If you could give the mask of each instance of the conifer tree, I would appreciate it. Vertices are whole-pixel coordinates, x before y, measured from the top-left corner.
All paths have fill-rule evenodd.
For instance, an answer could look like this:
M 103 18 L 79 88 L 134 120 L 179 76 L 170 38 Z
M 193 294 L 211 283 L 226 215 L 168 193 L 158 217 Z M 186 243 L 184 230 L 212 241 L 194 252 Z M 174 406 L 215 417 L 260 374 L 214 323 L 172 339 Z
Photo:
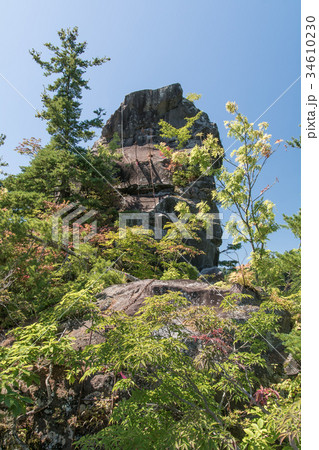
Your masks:
M 61 29 L 58 33 L 61 42 L 60 46 L 56 46 L 51 43 L 44 44 L 53 54 L 48 62 L 41 59 L 41 53 L 33 49 L 30 52 L 33 58 L 44 70 L 44 76 L 49 77 L 54 75 L 54 81 L 46 87 L 42 95 L 43 111 L 37 115 L 47 121 L 47 131 L 52 137 L 50 143 L 57 148 L 64 149 L 77 153 L 83 151 L 80 143 L 85 142 L 94 137 L 94 132 L 91 128 L 98 128 L 102 126 L 103 109 L 99 108 L 94 111 L 95 117 L 89 120 L 81 120 L 81 102 L 83 89 L 89 89 L 88 82 L 83 76 L 89 67 L 99 66 L 109 59 L 105 57 L 101 58 L 94 58 L 90 60 L 84 59 L 81 55 L 85 52 L 87 45 L 86 41 L 81 43 L 77 42 L 78 36 L 78 27 L 71 29 Z

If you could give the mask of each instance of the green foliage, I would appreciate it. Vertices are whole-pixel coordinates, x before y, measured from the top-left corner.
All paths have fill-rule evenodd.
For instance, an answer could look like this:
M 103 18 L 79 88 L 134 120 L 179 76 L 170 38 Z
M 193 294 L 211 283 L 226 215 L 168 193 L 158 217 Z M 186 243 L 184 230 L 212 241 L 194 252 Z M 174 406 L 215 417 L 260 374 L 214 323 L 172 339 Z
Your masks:
M 252 262 L 253 269 L 258 273 L 260 283 L 267 289 L 274 288 L 278 288 L 283 292 L 287 294 L 298 293 L 301 288 L 301 249 L 299 244 L 299 249 L 292 249 L 281 254 L 277 252 L 271 252 L 267 250 L 263 253 L 263 258 L 259 258 L 259 255 L 253 255 Z M 282 225 L 282 228 L 290 229 L 292 231 L 296 238 L 301 238 L 301 212 L 300 209 L 298 213 L 291 216 L 283 215 L 285 221 L 287 225 Z
M 100 108 L 94 111 L 96 117 L 90 120 L 81 120 L 81 109 L 82 89 L 89 89 L 88 82 L 83 76 L 89 67 L 99 66 L 110 58 L 93 58 L 90 60 L 84 59 L 80 56 L 85 52 L 87 45 L 86 41 L 81 43 L 77 42 L 78 36 L 78 27 L 71 29 L 61 29 L 58 33 L 60 41 L 60 46 L 56 46 L 51 43 L 44 44 L 47 49 L 54 54 L 47 62 L 41 58 L 41 53 L 33 49 L 30 52 L 34 60 L 44 71 L 44 77 L 54 76 L 54 81 L 46 87 L 42 95 L 42 99 L 44 110 L 38 116 L 47 121 L 47 131 L 52 136 L 51 143 L 54 147 L 61 150 L 64 149 L 72 153 L 82 152 L 83 148 L 79 145 L 81 141 L 85 142 L 93 138 L 94 132 L 90 129 L 95 127 L 100 128 L 102 125 L 103 110 Z
M 203 142 L 201 132 L 200 136 L 201 140 L 201 146 L 197 145 L 189 150 L 182 150 L 187 144 L 192 135 L 192 129 L 194 124 L 200 117 L 202 113 L 200 110 L 195 116 L 189 118 L 185 118 L 186 124 L 182 127 L 176 128 L 163 120 L 159 120 L 160 132 L 160 136 L 167 139 L 175 139 L 177 142 L 177 151 L 162 143 L 156 146 L 164 156 L 170 160 L 170 164 L 169 168 L 173 173 L 173 183 L 177 186 L 186 186 L 190 182 L 195 180 L 203 174 L 207 175 L 212 174 L 212 165 L 215 159 L 223 156 L 223 150 L 220 146 L 218 139 L 213 137 L 211 134 L 207 135 Z M 197 100 L 202 96 L 194 93 L 187 94 L 187 99 L 192 102 Z
M 185 279 L 191 279 L 196 280 L 198 277 L 198 271 L 196 268 L 185 262 L 176 262 L 170 261 L 166 266 L 160 279 L 162 280 Z
M 21 394 L 21 389 L 23 385 L 29 386 L 35 383 L 39 383 L 39 374 L 37 373 L 36 366 L 44 365 L 47 367 L 51 364 L 70 364 L 75 362 L 75 352 L 72 347 L 68 338 L 62 336 L 56 338 L 57 327 L 54 323 L 50 324 L 47 323 L 45 327 L 40 323 L 36 323 L 22 328 L 16 328 L 14 331 L 15 340 L 11 347 L 0 347 L 1 361 L 1 386 L 0 402 L 6 407 L 7 411 L 16 417 L 26 412 L 26 406 L 33 403 L 32 399 L 25 395 Z
M 61 201 L 65 199 L 70 195 L 71 189 L 70 183 L 76 172 L 76 157 L 65 150 L 56 149 L 51 146 L 48 146 L 38 151 L 37 155 L 32 159 L 29 166 L 23 167 L 21 173 L 17 175 L 8 177 L 4 182 L 4 186 L 8 189 L 9 193 L 8 198 L 8 204 L 12 201 L 13 208 L 19 205 L 14 202 L 17 197 L 16 193 L 21 192 L 34 193 L 38 194 L 39 198 L 44 198 L 49 201 L 54 201 L 56 197 L 60 197 Z M 26 211 L 28 206 L 24 207 L 21 201 L 21 207 Z
M 82 157 L 72 154 L 67 150 L 58 149 L 50 144 L 39 150 L 30 162 L 29 166 L 20 168 L 23 170 L 17 175 L 12 175 L 3 180 L 3 185 L 6 189 L 6 195 L 1 196 L 0 203 L 1 207 L 10 207 L 26 216 L 34 216 L 39 211 L 46 212 L 47 202 L 62 203 L 67 200 L 75 203 L 79 203 L 88 209 L 97 209 L 101 215 L 101 225 L 108 220 L 108 215 L 112 214 L 112 210 L 117 203 L 117 194 L 111 186 L 115 179 L 115 164 L 117 157 L 113 152 L 106 148 L 99 154 L 95 155 L 89 150 L 82 152 Z
M 251 449 L 256 450 L 254 449 L 266 450 L 272 445 L 270 444 L 275 444 L 276 436 L 277 435 L 269 434 L 269 430 L 265 427 L 265 423 L 263 419 L 259 418 L 258 420 L 251 423 L 249 428 L 244 429 L 246 435 L 243 440 L 244 448 Z
M 168 225 L 166 236 L 161 240 L 155 240 L 151 233 L 138 229 L 128 229 L 125 237 L 119 238 L 119 230 L 102 229 L 88 242 L 80 244 L 78 249 L 65 247 L 61 241 L 63 233 L 59 233 L 59 242 L 52 242 L 52 220 L 54 213 L 65 207 L 67 203 L 59 205 L 44 200 L 44 211 L 38 211 L 36 217 L 31 217 L 36 213 L 34 209 L 22 218 L 21 211 L 3 208 L 0 215 L 1 246 L 0 251 L 0 276 L 2 281 L 0 285 L 0 323 L 8 326 L 35 316 L 57 305 L 52 312 L 56 319 L 65 311 L 67 316 L 77 311 L 80 317 L 92 310 L 92 304 L 87 300 L 110 284 L 126 282 L 125 272 L 142 279 L 149 278 L 167 279 L 182 278 L 196 279 L 198 272 L 194 267 L 182 260 L 182 255 L 195 256 L 198 252 L 183 242 L 181 232 L 175 224 Z M 81 243 L 90 228 L 87 224 L 79 230 Z M 72 243 L 72 224 L 70 224 L 70 242 Z
M 51 237 L 52 229 L 52 214 L 58 209 L 51 205 L 46 212 L 38 218 L 21 218 L 20 214 L 9 210 L 2 209 L 0 216 L 0 231 L 1 235 L 0 258 L 0 275 L 1 279 L 0 290 L 0 319 L 2 325 L 11 325 L 23 321 L 32 316 L 36 316 L 47 308 L 60 302 L 65 296 L 80 295 L 79 293 L 93 284 L 97 292 L 110 284 L 124 282 L 125 276 L 107 269 L 113 264 L 101 256 L 101 250 L 99 251 L 98 243 L 91 242 L 80 245 L 80 248 L 71 254 L 67 253 L 68 249 L 59 243 L 52 243 Z M 81 232 L 82 238 L 86 231 L 85 227 Z M 98 241 L 99 235 L 94 239 Z
M 296 238 L 301 239 L 301 209 L 298 210 L 300 211 L 296 214 L 291 215 L 293 216 L 288 216 L 284 214 L 283 217 L 287 225 L 283 225 L 284 228 L 290 229 L 295 236 Z
M 187 320 L 187 300 L 178 293 L 170 293 L 146 299 L 139 315 L 131 318 L 122 313 L 111 315 L 107 322 L 111 328 L 106 343 L 101 345 L 98 354 L 92 357 L 92 352 L 87 350 L 87 365 L 98 365 L 107 360 L 110 367 L 117 372 L 124 370 L 129 374 L 127 381 L 120 381 L 114 386 L 114 390 L 122 389 L 130 391 L 130 398 L 120 403 L 113 413 L 111 421 L 112 425 L 95 436 L 84 438 L 78 443 L 85 448 L 91 448 L 96 445 L 110 447 L 115 446 L 126 447 L 130 441 L 138 444 L 140 448 L 147 448 L 151 445 L 157 448 L 166 448 L 177 444 L 180 439 L 185 445 L 188 439 L 195 443 L 193 449 L 201 442 L 207 445 L 217 440 L 214 432 L 202 435 L 196 431 L 199 420 L 199 428 L 217 430 L 221 427 L 218 409 L 210 383 L 210 377 L 204 372 L 199 374 L 195 362 L 187 355 L 187 330 L 175 320 L 181 315 Z M 230 440 L 229 433 L 221 429 L 221 434 Z M 216 321 L 216 317 L 206 311 L 207 318 L 212 317 Z M 133 379 L 138 375 L 138 385 Z M 181 420 L 173 420 L 180 416 Z M 196 316 L 188 319 L 195 320 Z M 179 430 L 183 430 L 181 436 Z
M 256 407 L 253 394 L 261 384 L 259 376 L 267 366 L 267 345 L 262 336 L 269 336 L 277 330 L 279 317 L 276 311 L 290 308 L 293 301 L 284 303 L 276 297 L 265 303 L 243 324 L 219 318 L 212 307 L 190 307 L 189 302 L 179 293 L 173 292 L 147 299 L 137 315 L 130 317 L 121 312 L 101 316 L 96 308 L 94 295 L 102 290 L 107 284 L 123 282 L 117 273 L 107 269 L 111 266 L 120 270 L 129 269 L 146 277 L 155 275 L 147 270 L 158 268 L 157 277 L 164 277 L 175 268 L 183 270 L 177 261 L 172 261 L 172 246 L 182 251 L 188 251 L 180 246 L 178 230 L 168 229 L 175 233 L 175 240 L 165 241 L 160 248 L 148 233 L 133 234 L 129 229 L 121 244 L 115 232 L 105 231 L 89 242 L 80 246 L 79 255 L 86 255 L 85 261 L 69 254 L 67 263 L 55 264 L 57 270 L 47 272 L 42 280 L 46 281 L 53 272 L 48 292 L 56 295 L 51 307 L 38 312 L 38 322 L 31 326 L 16 329 L 14 346 L 3 349 L 2 367 L 4 387 L 8 393 L 4 409 L 16 416 L 29 411 L 31 398 L 21 392 L 21 383 L 37 383 L 36 379 L 27 378 L 36 371 L 29 367 L 45 367 L 48 371 L 51 364 L 63 364 L 69 381 L 77 379 L 80 367 L 86 367 L 85 377 L 105 369 L 119 375 L 113 391 L 122 397 L 110 416 L 109 425 L 98 433 L 81 438 L 77 445 L 81 448 L 131 448 L 135 446 L 142 448 L 226 448 L 247 443 L 251 432 L 258 431 L 260 449 L 275 446 L 280 439 L 288 443 L 290 439 L 297 439 L 289 427 L 293 419 L 295 428 L 299 425 L 289 412 L 290 398 L 283 392 L 281 415 L 274 413 L 271 421 L 267 418 L 274 410 L 272 406 Z M 93 328 L 97 331 L 108 330 L 105 343 L 87 346 L 82 352 L 75 352 L 67 339 L 59 334 L 63 323 L 75 317 L 82 320 L 93 319 Z M 4 226 L 10 225 L 12 233 L 8 235 L 4 247 L 11 255 L 29 226 L 28 221 L 15 220 L 10 222 L 8 213 Z M 112 264 L 125 249 L 131 249 L 123 263 Z M 30 291 L 38 265 L 30 277 L 23 292 Z M 25 267 L 31 269 L 34 264 L 27 257 Z M 227 299 L 236 308 L 235 296 Z M 243 421 L 243 404 L 247 409 Z M 161 257 L 168 265 L 161 265 Z M 289 338 L 286 344 L 290 351 Z M 13 286 L 8 288 L 9 296 Z M 43 297 L 38 290 L 37 295 Z
M 202 112 L 200 111 L 194 116 L 189 118 L 185 118 L 186 123 L 183 127 L 177 128 L 174 127 L 170 124 L 161 119 L 159 122 L 160 128 L 160 136 L 164 138 L 172 139 L 176 139 L 178 144 L 176 148 L 181 149 L 185 146 L 192 135 L 191 131 L 194 124 L 201 116 Z
M 108 259 L 118 261 L 118 266 L 121 270 L 141 279 L 154 278 L 163 279 L 196 278 L 198 272 L 194 267 L 182 260 L 183 255 L 187 255 L 188 258 L 201 253 L 191 246 L 184 243 L 182 233 L 177 224 L 171 223 L 165 226 L 168 231 L 160 241 L 155 239 L 151 230 L 146 230 L 140 227 L 133 227 L 122 230 L 110 231 L 105 234 L 102 245 L 104 256 Z M 194 230 L 191 222 L 184 225 L 191 234 Z
M 237 408 L 245 404 L 248 409 L 245 415 L 247 422 L 251 414 L 262 416 L 261 420 L 248 422 L 249 426 L 242 430 L 248 436 L 243 439 L 243 445 L 255 430 L 259 437 L 261 448 L 268 448 L 280 438 L 282 430 L 275 428 L 270 436 L 266 417 L 269 413 L 264 407 L 260 408 L 252 394 L 259 387 L 256 369 L 266 367 L 266 362 L 262 354 L 265 350 L 261 344 L 260 333 L 264 334 L 273 331 L 279 318 L 269 311 L 275 307 L 270 302 L 251 319 L 251 325 L 241 324 L 221 319 L 210 307 L 189 307 L 189 303 L 180 293 L 169 292 L 165 294 L 146 299 L 138 314 L 130 318 L 124 312 L 114 312 L 99 322 L 98 329 L 108 328 L 107 341 L 97 346 L 87 347 L 82 354 L 88 368 L 85 378 L 107 364 L 109 370 L 120 375 L 112 391 L 126 394 L 113 411 L 108 427 L 93 435 L 83 437 L 76 443 L 77 447 L 85 449 L 96 448 L 175 448 L 184 449 L 236 447 L 240 440 L 233 433 L 234 428 L 242 426 L 242 414 L 233 414 L 231 423 L 228 419 L 228 407 Z M 283 397 L 280 403 L 285 407 L 290 400 Z
M 298 138 L 292 137 L 290 141 L 286 141 L 288 145 L 292 147 L 293 148 L 297 148 L 301 149 L 301 137 Z
M 300 424 L 301 420 L 300 389 L 300 378 L 299 376 L 292 380 L 288 379 L 281 383 L 273 386 L 280 393 L 279 398 L 274 400 L 271 396 L 267 402 L 267 411 L 263 411 L 259 408 L 255 408 L 251 411 L 254 417 L 251 421 L 247 421 L 247 427 L 244 428 L 245 434 L 242 442 L 245 449 L 260 449 L 277 448 L 288 449 L 292 448 L 296 449 L 300 449 L 300 437 L 301 433 Z
M 225 250 L 235 255 L 225 267 L 237 269 L 227 274 L 225 284 L 206 288 L 229 290 L 232 284 L 243 285 L 242 294 L 229 292 L 219 306 L 228 313 L 226 320 L 213 306 L 195 306 L 179 292 L 168 292 L 145 299 L 137 315 L 129 316 L 124 312 L 98 309 L 96 297 L 105 287 L 135 279 L 197 279 L 199 272 L 182 258 L 194 258 L 199 252 L 185 242 L 184 229 L 196 240 L 198 231 L 205 223 L 208 206 L 203 201 L 198 205 L 199 213 L 192 216 L 186 202 L 180 202 L 175 209 L 180 219 L 187 219 L 185 227 L 176 222 L 165 225 L 165 236 L 160 240 L 155 239 L 152 232 L 135 227 L 120 231 L 114 219 L 116 199 L 105 181 L 113 182 L 116 177 L 115 167 L 120 141 L 116 132 L 109 146 L 99 146 L 94 153 L 81 147 L 80 143 L 92 137 L 91 126 L 98 125 L 100 114 L 92 121 L 80 121 L 80 93 L 89 86 L 82 76 L 88 67 L 102 64 L 103 60 L 86 61 L 80 58 L 87 44 L 77 44 L 77 29 L 59 32 L 61 47 L 45 44 L 54 55 L 49 62 L 44 62 L 36 51 L 30 52 L 48 75 L 57 76 L 43 96 L 44 113 L 52 140 L 42 148 L 38 139 L 23 140 L 16 151 L 31 156 L 30 163 L 19 175 L 4 178 L 0 193 L 0 322 L 10 342 L 0 347 L 1 366 L 0 396 L 1 414 L 13 421 L 13 435 L 19 420 L 39 413 L 38 397 L 33 393 L 44 383 L 48 387 L 53 368 L 58 366 L 68 383 L 82 382 L 93 374 L 106 372 L 115 378 L 112 397 L 95 402 L 90 411 L 96 414 L 94 431 L 89 427 L 88 408 L 75 426 L 78 430 L 83 424 L 84 436 L 74 445 L 79 448 L 236 449 L 300 448 L 300 375 L 284 376 L 284 365 L 272 361 L 273 342 L 281 342 L 286 354 L 290 353 L 298 367 L 300 359 L 300 247 L 281 254 L 266 250 L 268 235 L 277 229 L 272 204 L 262 197 L 267 188 L 258 193 L 254 192 L 257 180 L 267 159 L 273 153 L 264 122 L 255 130 L 233 102 L 228 104 L 227 109 L 236 116 L 234 121 L 225 123 L 230 135 L 242 143 L 233 153 L 232 172 L 226 168 L 216 169 L 215 160 L 225 156 L 218 140 L 209 135 L 192 149 L 182 150 L 199 115 L 186 120 L 186 125 L 179 130 L 161 122 L 162 136 L 179 141 L 176 151 L 163 144 L 158 147 L 169 160 L 175 185 L 184 186 L 201 175 L 216 173 L 220 187 L 213 197 L 225 207 L 235 207 L 240 218 L 227 224 L 235 241 Z M 80 203 L 88 209 L 97 209 L 101 227 L 94 237 L 83 243 L 90 230 L 89 224 L 79 228 L 82 243 L 77 247 L 72 245 L 72 223 L 69 228 L 69 245 L 63 245 L 61 233 L 57 242 L 52 240 L 52 216 L 70 203 Z M 102 343 L 76 350 L 67 334 L 71 323 L 92 323 L 89 328 L 103 336 Z M 244 243 L 249 243 L 253 251 L 251 262 L 245 266 L 238 264 L 236 253 Z M 284 215 L 285 225 L 300 240 L 301 212 L 290 217 Z M 247 320 L 236 320 L 236 309 L 249 301 L 256 296 L 254 309 L 247 308 Z M 282 318 L 288 318 L 292 328 L 284 334 L 281 328 Z M 189 101 L 195 101 L 198 96 L 191 94 Z M 6 137 L 0 135 L 0 146 Z M 70 146 L 63 144 L 66 137 Z
M 120 147 L 120 138 L 117 132 L 115 132 L 112 139 L 109 144 L 108 146 L 111 151 L 114 152 Z
M 284 345 L 287 351 L 292 355 L 295 360 L 300 361 L 301 359 L 301 330 L 299 329 L 293 329 L 289 334 L 285 334 L 281 333 L 278 334 L 278 337 L 281 338 Z
M 201 98 L 201 94 L 191 93 L 190 93 L 186 95 L 186 99 L 192 102 L 194 102 L 200 99 Z
M 223 149 L 220 147 L 218 139 L 209 134 L 200 146 L 196 144 L 192 149 L 180 150 L 177 151 L 169 147 L 164 143 L 159 144 L 157 147 L 161 152 L 165 156 L 170 160 L 170 164 L 169 168 L 173 173 L 173 183 L 177 186 L 185 186 L 192 181 L 194 181 L 203 174 L 208 175 L 213 174 L 213 166 L 214 160 L 223 156 Z M 165 134 L 166 138 L 170 136 Z
M 33 217 L 40 212 L 45 212 L 47 202 L 62 203 L 67 200 L 75 203 L 79 202 L 88 209 L 97 209 L 100 213 L 101 225 L 110 221 L 114 213 L 114 207 L 117 202 L 117 196 L 112 186 L 116 182 L 115 163 L 117 159 L 116 150 L 119 141 L 116 135 L 108 147 L 104 147 L 95 154 L 90 149 L 86 149 L 81 145 L 95 135 L 91 128 L 102 126 L 102 109 L 95 111 L 96 117 L 91 120 L 81 120 L 81 102 L 83 89 L 89 89 L 88 82 L 83 77 L 88 68 L 101 65 L 107 58 L 83 59 L 81 55 L 85 52 L 87 42 L 78 43 L 78 29 L 76 28 L 59 31 L 60 47 L 50 43 L 44 44 L 53 54 L 49 61 L 42 60 L 41 54 L 33 49 L 30 53 L 43 70 L 46 77 L 53 76 L 54 80 L 47 88 L 42 97 L 44 109 L 38 116 L 47 121 L 47 129 L 51 137 L 49 144 L 42 147 L 39 139 L 33 138 L 23 140 L 15 150 L 22 154 L 31 155 L 32 159 L 29 166 L 23 167 L 20 174 L 7 177 L 3 182 L 6 192 L 1 197 L 0 206 L 5 208 L 9 207 L 25 216 Z
M 232 159 L 229 163 L 232 170 L 227 169 L 225 165 L 215 171 L 218 182 L 217 190 L 213 192 L 213 199 L 217 200 L 224 209 L 234 208 L 237 216 L 233 215 L 226 225 L 226 229 L 233 237 L 233 244 L 249 243 L 253 252 L 262 256 L 269 235 L 279 228 L 275 220 L 274 205 L 271 201 L 264 199 L 263 194 L 268 190 L 269 186 L 256 193 L 256 183 L 267 160 L 273 153 L 270 143 L 270 135 L 266 133 L 269 124 L 263 122 L 258 125 L 258 129 L 254 129 L 253 124 L 249 123 L 247 118 L 238 112 L 238 106 L 233 102 L 228 102 L 226 108 L 230 113 L 235 115 L 235 119 L 231 121 L 225 121 L 225 125 L 228 130 L 228 136 L 233 137 L 242 144 L 231 153 Z

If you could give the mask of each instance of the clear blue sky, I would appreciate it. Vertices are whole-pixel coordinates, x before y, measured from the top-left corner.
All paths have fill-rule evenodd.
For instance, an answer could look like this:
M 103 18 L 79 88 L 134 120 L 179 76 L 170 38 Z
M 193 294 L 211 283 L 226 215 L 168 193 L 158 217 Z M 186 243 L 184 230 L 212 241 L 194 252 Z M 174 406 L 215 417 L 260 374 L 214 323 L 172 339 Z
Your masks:
M 2 45 L 0 72 L 36 108 L 41 109 L 40 95 L 48 81 L 42 75 L 41 69 L 32 59 L 27 50 L 33 48 L 46 52 L 42 44 L 46 42 L 58 43 L 57 29 L 79 26 L 80 41 L 88 41 L 88 56 L 110 56 L 112 61 L 89 71 L 91 91 L 85 92 L 83 113 L 87 118 L 96 107 L 105 107 L 108 116 L 117 108 L 127 93 L 140 89 L 161 87 L 176 82 L 181 83 L 185 93 L 195 92 L 203 95 L 197 106 L 209 114 L 210 119 L 218 124 L 223 144 L 226 149 L 232 142 L 226 136 L 223 121 L 230 119 L 224 104 L 229 100 L 236 101 L 252 123 L 300 76 L 300 2 L 296 0 L 221 0 L 172 0 L 152 1 L 148 0 L 92 1 L 13 1 L 2 3 L 0 32 Z M 33 136 L 47 142 L 45 123 L 36 118 L 33 108 L 0 77 L 0 131 L 7 135 L 6 143 L 0 150 L 4 160 L 9 162 L 9 173 L 19 173 L 19 166 L 28 164 L 28 159 L 12 151 L 21 140 Z M 272 183 L 278 176 L 279 182 L 266 194 L 277 206 L 276 212 L 279 222 L 282 222 L 282 213 L 291 214 L 298 211 L 300 204 L 300 152 L 293 149 L 284 152 L 283 145 L 280 151 L 271 158 L 262 178 L 261 188 Z M 300 80 L 259 120 L 270 122 L 269 131 L 274 139 L 289 139 L 300 134 Z M 280 231 L 272 236 L 269 247 L 273 250 L 282 251 L 296 246 L 296 242 L 287 231 Z

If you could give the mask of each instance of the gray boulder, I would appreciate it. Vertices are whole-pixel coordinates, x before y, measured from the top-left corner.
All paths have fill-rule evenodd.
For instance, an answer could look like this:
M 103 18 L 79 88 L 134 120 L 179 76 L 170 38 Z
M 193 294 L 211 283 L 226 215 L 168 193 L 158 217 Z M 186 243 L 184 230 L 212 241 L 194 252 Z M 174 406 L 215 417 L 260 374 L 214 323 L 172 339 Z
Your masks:
M 122 134 L 122 121 L 123 123 L 123 146 L 128 147 L 136 144 L 141 147 L 151 141 L 157 143 L 164 140 L 159 134 L 159 127 L 158 123 L 162 119 L 174 126 L 178 128 L 184 126 L 186 117 L 194 117 L 199 111 L 192 102 L 183 97 L 183 91 L 180 83 L 176 83 L 154 90 L 149 89 L 137 91 L 126 95 L 124 101 L 116 111 L 110 117 L 103 129 L 101 139 L 102 143 L 108 143 L 113 137 L 116 131 L 120 137 Z M 215 137 L 219 137 L 218 129 L 215 123 L 210 122 L 208 115 L 204 112 L 196 122 L 193 128 L 192 133 L 193 136 L 186 147 L 191 147 L 200 142 L 199 138 L 194 135 L 201 132 L 204 136 L 210 133 Z M 168 141 L 171 146 L 177 145 L 173 139 Z
M 200 279 L 202 279 L 209 282 L 215 282 L 219 281 L 224 280 L 224 275 L 220 268 L 216 266 L 212 266 L 214 267 L 207 267 L 201 270 L 200 275 Z
M 223 298 L 233 292 L 230 290 L 217 288 L 210 283 L 183 279 L 179 280 L 156 280 L 142 280 L 126 284 L 113 285 L 103 290 L 97 297 L 97 306 L 102 312 L 110 309 L 116 311 L 123 311 L 130 316 L 136 314 L 144 302 L 145 298 L 151 296 L 164 294 L 170 291 L 179 292 L 189 301 L 191 305 L 200 306 L 209 306 L 213 308 L 218 316 L 233 318 L 240 320 L 247 320 L 251 313 L 258 310 L 258 305 L 246 304 L 240 303 L 240 294 L 238 297 L 239 304 L 235 309 L 230 312 L 225 311 L 221 305 Z

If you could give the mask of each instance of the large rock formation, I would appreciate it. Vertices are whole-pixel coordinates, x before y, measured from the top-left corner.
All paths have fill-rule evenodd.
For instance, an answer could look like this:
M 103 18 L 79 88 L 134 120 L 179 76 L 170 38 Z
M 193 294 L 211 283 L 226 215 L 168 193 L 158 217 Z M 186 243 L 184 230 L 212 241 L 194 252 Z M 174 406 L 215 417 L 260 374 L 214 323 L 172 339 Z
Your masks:
M 168 215 L 175 212 L 175 207 L 178 202 L 185 202 L 193 214 L 198 211 L 198 203 L 205 200 L 208 204 L 212 213 L 218 214 L 218 210 L 211 198 L 211 192 L 215 187 L 214 176 L 202 176 L 197 180 L 190 181 L 187 186 L 181 187 L 174 185 L 168 159 L 162 156 L 153 144 L 165 141 L 160 135 L 158 122 L 163 119 L 175 127 L 179 128 L 186 124 L 185 118 L 195 116 L 199 111 L 192 102 L 183 97 L 183 92 L 180 84 L 173 84 L 156 90 L 145 90 L 134 92 L 126 96 L 123 102 L 110 118 L 103 129 L 101 138 L 94 144 L 94 150 L 100 145 L 108 145 L 116 132 L 120 136 L 122 147 L 122 159 L 118 164 L 120 183 L 116 186 L 125 199 L 123 203 L 123 211 L 150 213 L 149 218 L 150 227 L 154 228 L 155 216 L 163 225 L 169 220 Z M 206 238 L 206 229 L 199 232 L 200 241 L 193 240 L 189 243 L 199 248 L 203 253 L 190 261 L 200 270 L 218 265 L 219 247 L 221 243 L 222 232 L 219 220 L 216 216 L 213 227 L 213 234 Z M 195 123 L 191 131 L 191 137 L 184 148 L 191 148 L 196 144 L 200 144 L 200 138 L 197 134 L 202 132 L 202 139 L 210 134 L 219 139 L 217 124 L 210 122 L 208 114 L 202 113 L 200 117 Z M 166 139 L 167 144 L 174 148 L 177 144 L 175 139 Z M 212 165 L 219 167 L 223 161 L 219 160 L 212 160 Z
M 195 107 L 194 103 L 183 97 L 183 91 L 179 82 L 168 86 L 153 90 L 148 89 L 134 92 L 126 95 L 124 101 L 116 111 L 110 117 L 103 129 L 100 143 L 106 143 L 111 140 L 116 132 L 123 140 L 123 146 L 128 147 L 135 145 L 142 146 L 150 142 L 151 138 L 155 144 L 163 141 L 159 134 L 159 121 L 163 119 L 175 127 L 179 128 L 186 124 L 185 117 L 193 117 L 200 111 Z M 211 133 L 215 137 L 219 137 L 217 126 L 215 123 L 211 123 L 207 114 L 203 112 L 193 128 L 193 135 L 186 147 L 191 147 L 200 142 L 200 138 L 196 134 L 201 132 L 205 135 Z M 168 144 L 173 146 L 177 143 L 172 140 Z

